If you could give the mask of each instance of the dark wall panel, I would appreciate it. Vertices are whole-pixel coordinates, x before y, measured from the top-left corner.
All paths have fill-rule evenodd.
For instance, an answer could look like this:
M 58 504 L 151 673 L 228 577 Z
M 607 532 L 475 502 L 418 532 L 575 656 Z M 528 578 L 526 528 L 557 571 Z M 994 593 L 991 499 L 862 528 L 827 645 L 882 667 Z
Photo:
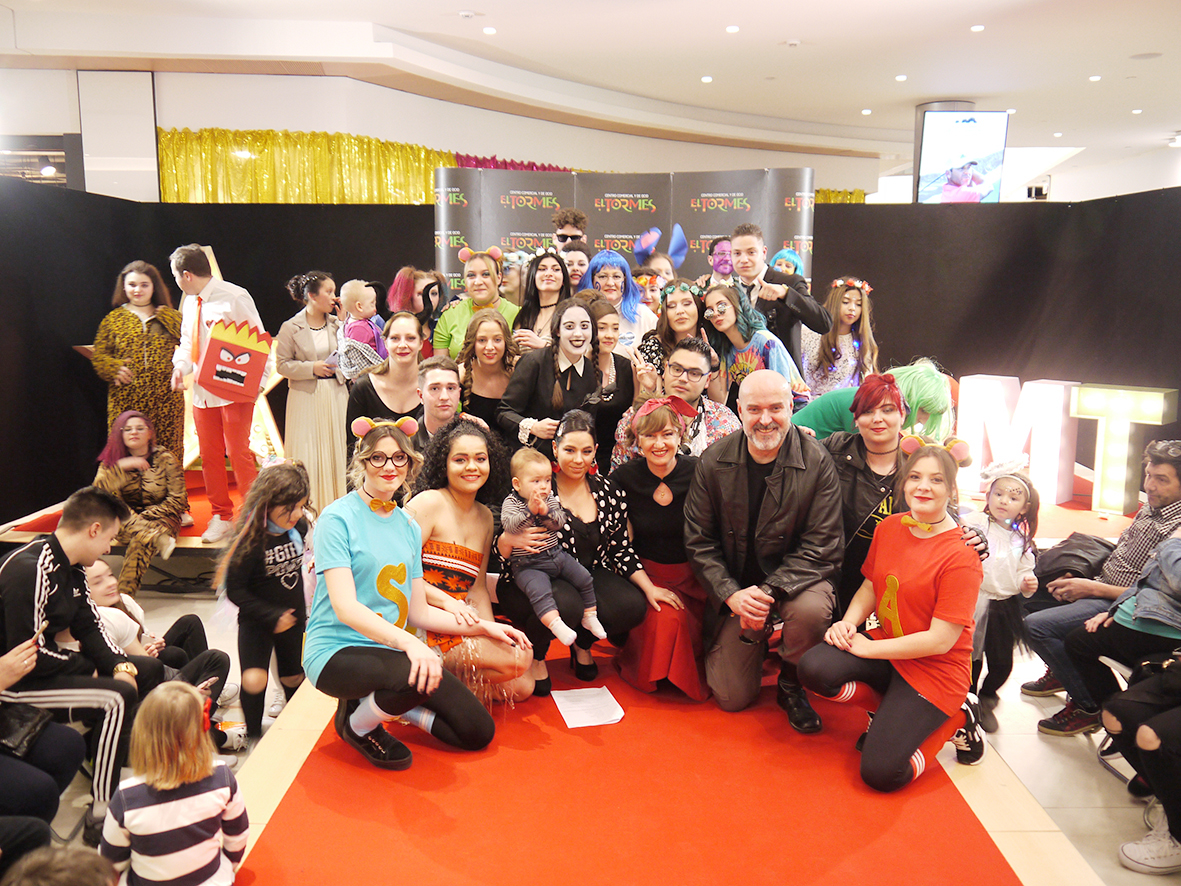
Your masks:
M 0 325 L 0 431 L 0 523 L 59 500 L 93 478 L 93 465 L 106 433 L 106 386 L 71 346 L 90 342 L 107 311 L 118 271 L 130 260 L 142 259 L 157 265 L 180 302 L 167 266 L 168 256 L 177 245 L 194 241 L 212 245 L 224 276 L 252 292 L 267 330 L 273 334 L 299 309 L 283 289 L 287 278 L 313 268 L 331 271 L 339 283 L 355 277 L 389 282 L 402 264 L 434 265 L 433 206 L 355 206 L 143 204 L 0 178 L 0 309 L 5 319 Z M 272 404 L 281 428 L 286 389 L 282 384 L 272 394 Z

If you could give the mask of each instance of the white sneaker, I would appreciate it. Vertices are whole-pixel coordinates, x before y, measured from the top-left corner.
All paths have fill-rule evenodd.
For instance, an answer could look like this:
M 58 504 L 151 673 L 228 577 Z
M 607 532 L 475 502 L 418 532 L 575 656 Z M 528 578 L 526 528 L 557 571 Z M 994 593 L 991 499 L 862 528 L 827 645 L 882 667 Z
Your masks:
M 230 705 L 239 698 L 240 688 L 239 684 L 231 682 L 227 682 L 224 687 L 222 692 L 219 697 L 218 702 L 219 707 L 226 707 Z
M 191 514 L 187 511 L 182 514 L 181 521 L 181 528 L 187 528 L 194 525 L 194 520 Z
M 217 544 L 227 539 L 233 533 L 233 525 L 232 521 L 226 520 L 215 514 L 211 519 L 206 530 L 202 536 L 202 542 L 206 544 Z
M 237 767 L 241 758 L 235 755 L 226 755 L 218 754 L 214 756 L 214 761 L 223 763 L 232 773 Z
M 226 739 L 222 749 L 230 751 L 241 751 L 247 746 L 247 735 L 245 723 L 241 722 L 224 721 L 217 724 L 216 728 L 224 734 Z
M 1165 875 L 1181 872 L 1181 845 L 1172 835 L 1166 826 L 1152 831 L 1142 839 L 1122 844 L 1118 854 L 1121 864 L 1131 870 L 1150 874 Z
M 163 560 L 167 560 L 172 554 L 176 546 L 176 538 L 166 533 L 162 533 L 157 540 L 157 547 L 159 555 Z

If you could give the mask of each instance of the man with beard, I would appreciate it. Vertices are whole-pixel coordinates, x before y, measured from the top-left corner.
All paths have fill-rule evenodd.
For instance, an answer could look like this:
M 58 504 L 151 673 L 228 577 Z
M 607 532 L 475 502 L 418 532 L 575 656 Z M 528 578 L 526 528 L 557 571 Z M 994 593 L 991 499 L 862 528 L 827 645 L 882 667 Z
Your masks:
M 777 703 L 787 712 L 791 726 L 803 734 L 820 732 L 822 725 L 797 678 L 796 665 L 803 652 L 820 642 L 831 620 L 834 599 L 833 583 L 844 552 L 840 487 L 836 472 L 824 447 L 791 424 L 791 389 L 783 377 L 767 369 L 751 373 L 741 384 L 738 402 L 742 429 L 715 443 L 702 455 L 685 505 L 686 547 L 696 576 L 711 597 L 707 610 L 705 667 L 707 682 L 722 710 L 740 711 L 757 700 L 770 623 L 781 617 L 782 623 Z

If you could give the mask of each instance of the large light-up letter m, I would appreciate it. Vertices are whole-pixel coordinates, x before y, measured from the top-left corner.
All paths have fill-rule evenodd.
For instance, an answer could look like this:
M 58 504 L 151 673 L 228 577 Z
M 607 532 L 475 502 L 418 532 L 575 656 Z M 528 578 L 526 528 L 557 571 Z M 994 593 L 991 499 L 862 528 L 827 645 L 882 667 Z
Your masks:
M 959 409 L 957 435 L 969 444 L 974 462 L 958 472 L 958 487 L 968 493 L 980 492 L 980 469 L 993 461 L 1016 458 L 1023 453 L 1028 454 L 1030 476 L 1044 503 L 1059 503 L 1072 499 L 1076 446 L 1077 418 L 1071 416 L 1071 391 L 1080 384 L 1072 381 L 1038 380 L 1021 384 L 1017 378 L 988 375 L 971 375 L 960 379 Z

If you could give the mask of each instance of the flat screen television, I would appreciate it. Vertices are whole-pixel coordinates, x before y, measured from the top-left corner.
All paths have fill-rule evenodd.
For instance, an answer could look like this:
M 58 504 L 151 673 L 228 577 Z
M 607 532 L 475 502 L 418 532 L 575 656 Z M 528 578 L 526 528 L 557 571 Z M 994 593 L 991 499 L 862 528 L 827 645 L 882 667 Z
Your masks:
M 925 111 L 923 118 L 918 175 L 917 203 L 999 203 L 1007 131 L 1008 114 L 1002 111 Z

